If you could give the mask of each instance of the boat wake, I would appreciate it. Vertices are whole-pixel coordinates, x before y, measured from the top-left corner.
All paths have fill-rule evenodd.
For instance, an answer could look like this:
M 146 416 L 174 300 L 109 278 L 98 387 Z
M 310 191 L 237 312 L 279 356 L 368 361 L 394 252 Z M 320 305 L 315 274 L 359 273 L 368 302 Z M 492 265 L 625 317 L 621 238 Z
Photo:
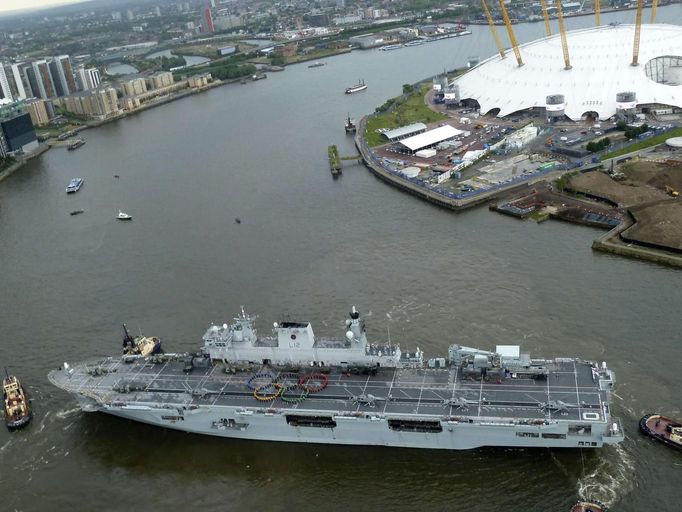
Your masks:
M 621 445 L 616 445 L 612 448 L 616 456 L 612 458 L 601 458 L 594 470 L 578 479 L 578 494 L 581 499 L 597 499 L 610 506 L 617 501 L 618 497 L 628 494 L 632 490 L 635 470 L 634 459 Z
M 80 407 L 74 407 L 76 408 L 69 409 L 62 411 L 57 412 L 55 415 L 60 419 L 64 419 L 69 416 L 81 410 Z
M 6 448 L 11 444 L 12 440 L 10 438 L 5 444 L 0 447 L 0 454 L 3 453 Z

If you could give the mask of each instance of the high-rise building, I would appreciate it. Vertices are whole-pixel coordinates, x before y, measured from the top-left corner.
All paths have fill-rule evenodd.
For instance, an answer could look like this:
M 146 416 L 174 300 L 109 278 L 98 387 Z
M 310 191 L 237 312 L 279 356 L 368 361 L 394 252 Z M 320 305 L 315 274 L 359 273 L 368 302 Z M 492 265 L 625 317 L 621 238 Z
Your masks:
M 60 83 L 65 95 L 73 94 L 78 90 L 74 78 L 74 74 L 70 59 L 68 55 L 62 55 L 54 58 L 53 60 L 57 65 L 57 76 L 53 76 L 53 81 Z
M 24 99 L 34 95 L 30 92 L 28 81 L 25 75 L 24 71 L 26 64 L 15 63 L 11 65 L 12 75 L 14 79 L 14 83 L 16 92 L 17 99 Z
M 207 5 L 203 10 L 202 31 L 206 33 L 214 33 L 215 29 L 211 12 L 211 8 Z
M 81 67 L 77 69 L 77 75 L 78 83 L 80 90 L 84 90 L 83 91 L 97 88 L 101 82 L 100 74 L 98 68 L 87 68 Z
M 156 17 L 160 17 L 161 15 L 161 10 L 159 6 L 155 6 L 154 9 L 154 13 Z
M 0 99 L 10 100 L 11 101 L 14 99 L 6 71 L 4 66 L 0 63 Z
M 32 68 L 36 87 L 33 93 L 37 92 L 39 97 L 46 99 L 56 96 L 56 90 L 51 75 L 48 62 L 45 59 L 32 62 Z M 31 85 L 33 89 L 33 84 L 31 84 Z
M 128 21 L 130 21 L 134 20 L 134 15 L 132 11 L 133 10 L 127 10 L 126 13 L 126 17 Z
M 54 59 L 47 61 L 50 74 L 54 88 L 56 96 L 64 96 L 69 94 L 66 92 L 60 79 L 59 66 L 59 62 Z

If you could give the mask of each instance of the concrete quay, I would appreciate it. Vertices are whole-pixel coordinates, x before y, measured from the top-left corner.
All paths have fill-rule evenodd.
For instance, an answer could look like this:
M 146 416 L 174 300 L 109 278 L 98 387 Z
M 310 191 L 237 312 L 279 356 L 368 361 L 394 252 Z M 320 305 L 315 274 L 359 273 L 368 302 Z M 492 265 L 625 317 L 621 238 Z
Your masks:
M 668 266 L 682 268 L 682 254 L 676 254 L 642 246 L 635 243 L 627 243 L 621 239 L 622 233 L 633 226 L 635 222 L 634 218 L 628 213 L 623 222 L 619 225 L 593 241 L 592 249 L 598 251 L 647 261 Z
M 40 144 L 38 149 L 35 151 L 18 159 L 16 162 L 6 169 L 0 172 L 0 182 L 7 178 L 26 164 L 30 160 L 38 157 L 50 149 L 50 146 L 46 144 Z

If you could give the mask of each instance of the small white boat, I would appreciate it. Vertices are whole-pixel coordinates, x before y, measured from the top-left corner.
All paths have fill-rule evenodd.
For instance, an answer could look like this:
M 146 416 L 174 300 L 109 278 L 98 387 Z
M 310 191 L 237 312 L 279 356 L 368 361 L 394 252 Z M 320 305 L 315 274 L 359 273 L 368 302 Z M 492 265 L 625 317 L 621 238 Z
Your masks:
M 120 220 L 132 220 L 132 216 L 125 213 L 120 210 L 116 218 Z

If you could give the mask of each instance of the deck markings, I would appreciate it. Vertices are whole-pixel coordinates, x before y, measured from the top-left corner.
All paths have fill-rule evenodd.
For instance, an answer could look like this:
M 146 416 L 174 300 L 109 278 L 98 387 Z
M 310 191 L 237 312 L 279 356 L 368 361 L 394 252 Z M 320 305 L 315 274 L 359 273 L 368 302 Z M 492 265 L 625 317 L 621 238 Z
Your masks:
M 484 381 L 483 377 L 481 377 L 480 384 L 478 407 L 477 417 L 481 417 L 481 408 L 482 403 L 483 385 Z
M 574 375 L 575 382 L 576 402 L 578 409 L 579 418 L 583 419 L 582 418 L 582 412 L 579 393 L 578 389 L 577 368 L 575 364 L 575 361 L 573 361 Z

